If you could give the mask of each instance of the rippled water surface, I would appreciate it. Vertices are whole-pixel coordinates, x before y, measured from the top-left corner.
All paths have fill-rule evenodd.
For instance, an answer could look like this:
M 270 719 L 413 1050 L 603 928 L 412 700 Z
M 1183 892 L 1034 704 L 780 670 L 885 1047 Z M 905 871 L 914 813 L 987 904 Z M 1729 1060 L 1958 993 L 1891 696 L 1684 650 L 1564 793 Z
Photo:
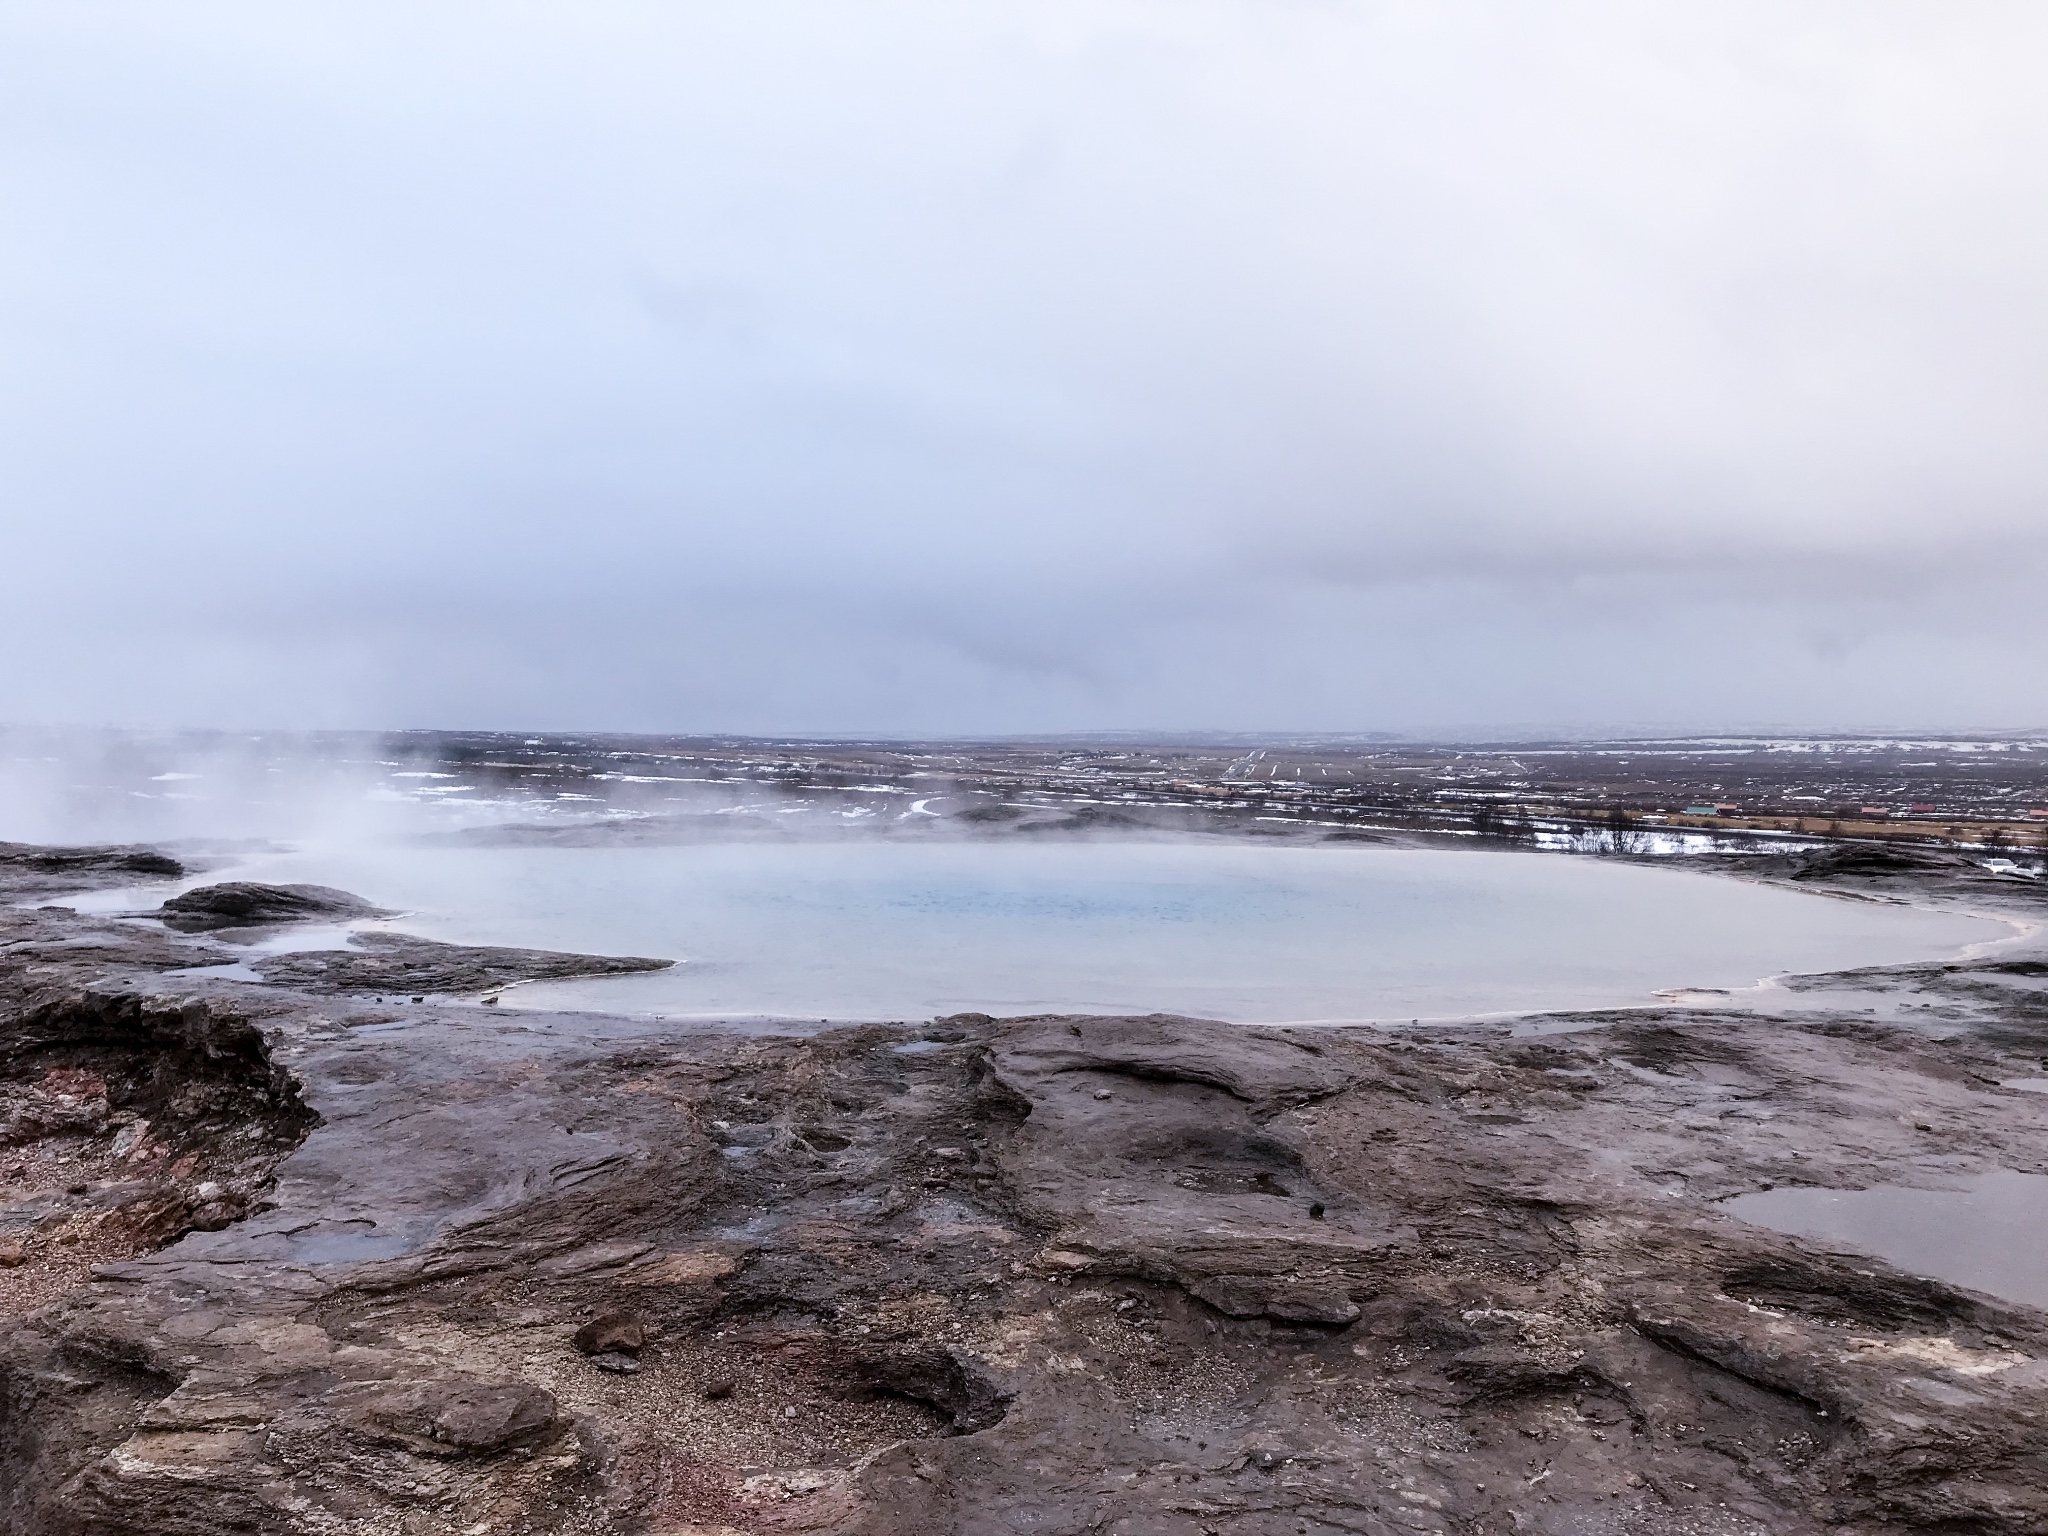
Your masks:
M 1660 988 L 1743 988 L 1772 973 L 1934 958 L 2011 932 L 1990 921 L 1816 896 L 1685 871 L 1534 854 L 1242 844 L 1238 842 L 864 843 L 618 848 L 441 848 L 364 844 L 265 856 L 209 876 L 336 884 L 408 915 L 397 927 L 441 939 L 673 957 L 685 963 L 667 973 L 518 988 L 506 1002 L 708 1016 L 916 1019 L 954 1011 L 1174 1011 L 1241 1021 L 1385 1020 L 1652 1002 Z

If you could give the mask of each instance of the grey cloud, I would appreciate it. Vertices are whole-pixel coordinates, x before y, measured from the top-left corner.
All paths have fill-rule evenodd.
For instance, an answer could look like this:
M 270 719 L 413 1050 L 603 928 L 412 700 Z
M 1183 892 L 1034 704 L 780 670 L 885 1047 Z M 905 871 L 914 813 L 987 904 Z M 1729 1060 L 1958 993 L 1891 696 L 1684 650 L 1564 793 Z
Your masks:
M 2048 167 L 2035 152 L 2048 112 L 2030 72 L 2048 22 L 2023 5 L 1721 7 L 1126 4 L 478 7 L 14 6 L 0 23 L 0 159 L 15 231 L 0 253 L 0 501 L 15 568 L 0 717 L 288 725 L 453 725 L 919 731 L 1178 726 L 1426 729 L 1488 720 L 2012 724 L 2048 718 L 2037 670 L 2048 568 Z

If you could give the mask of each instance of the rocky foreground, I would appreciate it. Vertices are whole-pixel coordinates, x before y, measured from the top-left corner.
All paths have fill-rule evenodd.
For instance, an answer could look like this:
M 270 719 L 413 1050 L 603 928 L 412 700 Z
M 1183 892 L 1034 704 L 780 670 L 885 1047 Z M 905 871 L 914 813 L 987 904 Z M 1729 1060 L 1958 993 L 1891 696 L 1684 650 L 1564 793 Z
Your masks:
M 1990 1166 L 2048 1172 L 2048 1096 L 2001 1087 L 2048 1057 L 2048 965 L 2037 959 L 1916 967 L 1802 983 L 1775 1013 L 1677 1010 L 1394 1033 L 1237 1028 L 1184 1018 L 959 1018 L 783 1038 L 484 1006 L 508 981 L 646 963 L 437 946 L 396 936 L 264 967 L 262 982 L 186 972 L 235 963 L 234 924 L 320 915 L 318 887 L 198 898 L 154 921 L 90 918 L 60 907 L 0 909 L 0 1528 L 17 1533 L 863 1533 L 1555 1533 L 2048 1532 L 2048 1316 L 1734 1222 L 1713 1201 L 1774 1184 L 1942 1183 Z M 150 850 L 0 850 L 16 901 L 169 873 Z M 1818 867 L 1808 879 L 1927 890 L 1941 871 Z

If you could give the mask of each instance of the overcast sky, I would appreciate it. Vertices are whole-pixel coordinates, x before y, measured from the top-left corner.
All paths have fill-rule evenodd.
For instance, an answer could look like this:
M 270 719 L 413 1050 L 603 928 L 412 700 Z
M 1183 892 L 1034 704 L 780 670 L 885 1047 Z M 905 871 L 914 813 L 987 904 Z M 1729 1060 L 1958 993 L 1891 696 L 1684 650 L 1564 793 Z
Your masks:
M 2048 16 L 2039 4 L 1399 4 L 1181 0 L 997 3 L 131 4 L 13 1 L 0 8 L 0 721 L 927 733 L 1159 727 L 1346 730 L 1623 725 L 2048 725 Z

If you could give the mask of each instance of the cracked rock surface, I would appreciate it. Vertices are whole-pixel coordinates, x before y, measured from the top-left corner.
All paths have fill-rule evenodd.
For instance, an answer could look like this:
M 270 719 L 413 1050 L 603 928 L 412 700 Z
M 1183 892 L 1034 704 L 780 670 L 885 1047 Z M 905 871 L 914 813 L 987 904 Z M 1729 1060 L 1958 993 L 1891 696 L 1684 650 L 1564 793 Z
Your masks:
M 494 1011 L 427 988 L 342 969 L 270 971 L 263 985 L 190 972 L 234 957 L 210 938 L 55 909 L 0 911 L 0 1529 L 24 1533 L 721 1533 L 1548 1533 L 2048 1532 L 2048 1315 L 1735 1221 L 1713 1202 L 1769 1185 L 1952 1181 L 1989 1166 L 2048 1171 L 2048 1096 L 2002 1086 L 2048 1057 L 2048 994 L 2027 957 L 1803 980 L 1776 1011 L 1673 1009 L 1398 1032 L 1249 1028 L 1173 1017 L 954 1019 L 784 1038 L 614 1016 Z

